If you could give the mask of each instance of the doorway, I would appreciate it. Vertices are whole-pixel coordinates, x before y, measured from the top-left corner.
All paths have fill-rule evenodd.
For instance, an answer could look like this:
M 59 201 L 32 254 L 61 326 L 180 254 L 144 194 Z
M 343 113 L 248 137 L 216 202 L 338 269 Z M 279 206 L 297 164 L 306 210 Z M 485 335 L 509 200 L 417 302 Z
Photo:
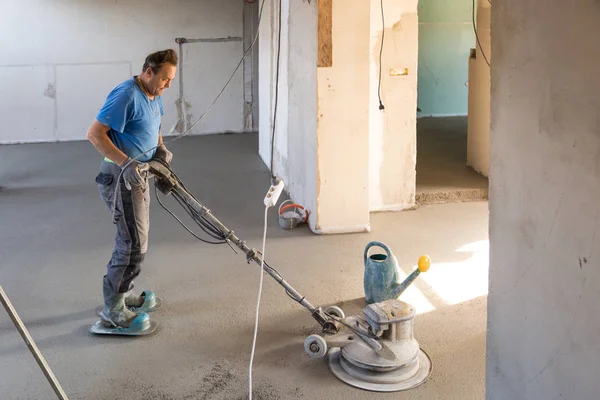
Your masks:
M 488 185 L 487 172 L 479 173 L 469 166 L 468 144 L 469 140 L 469 124 L 473 122 L 469 117 L 470 78 L 472 77 L 474 51 L 477 41 L 475 30 L 477 19 L 477 7 L 473 0 L 460 0 L 451 4 L 423 0 L 419 4 L 419 49 L 417 131 L 416 200 L 417 204 L 428 204 L 465 201 L 488 200 Z

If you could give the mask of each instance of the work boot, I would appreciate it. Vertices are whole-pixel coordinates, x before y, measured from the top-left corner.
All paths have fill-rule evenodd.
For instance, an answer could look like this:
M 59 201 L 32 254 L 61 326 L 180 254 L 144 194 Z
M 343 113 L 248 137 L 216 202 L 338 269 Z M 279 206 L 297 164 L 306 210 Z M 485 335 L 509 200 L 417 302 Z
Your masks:
M 127 309 L 125 305 L 125 293 L 115 293 L 105 279 L 103 286 L 104 302 L 104 308 L 100 316 L 104 325 L 108 327 L 114 327 L 114 325 L 127 328 L 131 326 L 131 324 L 138 314 Z
M 124 299 L 126 307 L 130 308 L 133 307 L 138 308 L 142 306 L 144 302 L 144 296 L 140 295 L 136 295 L 133 291 L 132 289 L 125 294 L 125 299 Z
M 125 306 L 129 308 L 133 307 L 138 308 L 142 306 L 145 300 L 145 296 L 141 295 L 136 295 L 133 290 L 134 286 L 133 282 L 131 282 L 129 288 L 128 292 L 125 295 Z

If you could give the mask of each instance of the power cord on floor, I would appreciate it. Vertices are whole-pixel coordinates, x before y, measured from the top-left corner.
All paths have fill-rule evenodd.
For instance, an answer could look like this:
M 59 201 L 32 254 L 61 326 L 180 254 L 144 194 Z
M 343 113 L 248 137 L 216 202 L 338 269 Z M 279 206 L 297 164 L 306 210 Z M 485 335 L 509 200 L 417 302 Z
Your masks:
M 275 179 L 271 185 L 264 199 L 265 208 L 263 240 L 262 244 L 261 259 L 260 278 L 259 289 L 256 312 L 254 335 L 250 360 L 249 371 L 249 400 L 252 400 L 252 371 L 254 355 L 255 351 L 257 334 L 260 302 L 262 291 L 263 276 L 265 268 L 265 251 L 268 215 L 268 209 L 276 204 L 283 190 L 284 184 L 283 180 L 279 179 Z M 272 268 L 267 266 L 268 270 L 273 270 Z
M 260 303 L 262 291 L 264 272 L 264 262 L 265 256 L 266 236 L 267 230 L 268 212 L 269 206 L 265 207 L 263 240 L 262 244 L 261 259 L 260 277 L 259 286 L 258 297 L 256 309 L 255 324 L 254 335 L 251 354 L 250 360 L 249 371 L 249 400 L 252 400 L 252 369 L 257 337 L 258 324 Z

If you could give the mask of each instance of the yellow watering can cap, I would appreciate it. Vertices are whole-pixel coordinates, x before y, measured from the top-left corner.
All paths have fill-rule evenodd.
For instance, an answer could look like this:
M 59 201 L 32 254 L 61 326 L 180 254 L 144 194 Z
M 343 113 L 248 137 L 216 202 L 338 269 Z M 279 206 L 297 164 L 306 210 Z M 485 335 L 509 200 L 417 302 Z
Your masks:
M 422 272 L 427 272 L 430 267 L 431 261 L 430 257 L 426 255 L 421 255 L 418 261 L 418 269 Z

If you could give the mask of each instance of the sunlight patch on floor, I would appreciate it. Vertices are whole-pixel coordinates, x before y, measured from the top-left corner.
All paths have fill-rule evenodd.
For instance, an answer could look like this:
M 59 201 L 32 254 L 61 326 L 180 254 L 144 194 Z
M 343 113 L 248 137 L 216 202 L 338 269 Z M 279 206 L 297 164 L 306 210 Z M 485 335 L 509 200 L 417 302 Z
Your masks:
M 470 257 L 458 262 L 438 263 L 433 262 L 429 271 L 420 275 L 419 279 L 422 279 L 430 285 L 432 289 L 447 305 L 453 305 L 469 301 L 488 294 L 489 247 L 489 240 L 483 240 L 464 245 L 454 251 L 461 253 L 471 253 Z

